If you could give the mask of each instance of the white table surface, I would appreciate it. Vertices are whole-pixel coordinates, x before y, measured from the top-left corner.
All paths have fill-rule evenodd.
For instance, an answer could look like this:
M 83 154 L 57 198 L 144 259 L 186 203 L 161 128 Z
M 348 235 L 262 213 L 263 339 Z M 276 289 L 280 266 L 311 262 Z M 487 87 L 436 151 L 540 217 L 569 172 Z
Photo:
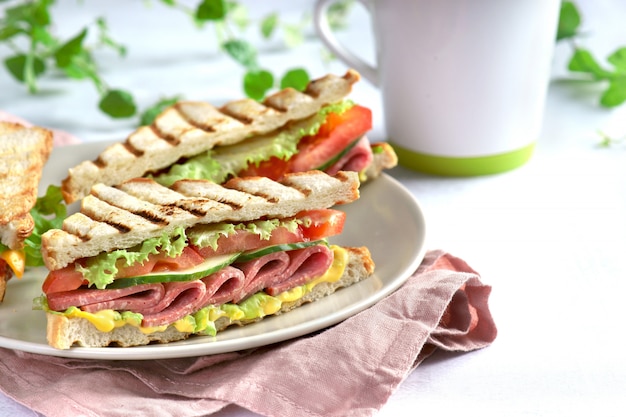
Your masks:
M 388 416 L 428 415 L 503 416 L 619 416 L 626 411 L 626 362 L 622 345 L 624 325 L 623 301 L 626 288 L 626 144 L 606 149 L 599 147 L 598 129 L 619 136 L 626 136 L 626 106 L 610 110 L 597 106 L 598 87 L 571 84 L 562 80 L 569 45 L 556 46 L 553 79 L 549 91 L 543 129 L 535 154 L 528 165 L 508 173 L 478 178 L 457 179 L 433 177 L 398 168 L 391 171 L 419 200 L 426 211 L 429 249 L 441 248 L 463 258 L 482 274 L 483 280 L 493 286 L 491 308 L 500 332 L 492 347 L 466 354 L 439 353 L 424 363 L 403 382 L 378 415 Z M 120 59 L 110 52 L 98 54 L 103 63 L 103 76 L 110 85 L 131 89 L 143 108 L 162 96 L 180 94 L 189 99 L 207 100 L 216 104 L 241 97 L 241 68 L 217 53 L 212 30 L 196 31 L 184 16 L 169 12 L 155 0 L 149 8 L 141 1 L 78 2 L 63 0 L 56 7 L 60 33 L 73 35 L 84 21 L 98 15 L 107 15 L 112 34 L 129 47 L 128 58 Z M 0 72 L 0 108 L 42 125 L 68 130 L 87 142 L 124 137 L 133 127 L 133 121 L 113 121 L 96 110 L 97 97 L 92 85 L 49 78 L 41 81 L 42 91 L 38 96 L 27 96 L 23 87 L 12 81 L 4 70 Z M 579 1 L 588 35 L 583 42 L 601 58 L 626 42 L 626 4 L 618 0 Z M 326 65 L 320 58 L 321 43 L 310 37 L 302 47 L 286 51 L 277 40 L 261 46 L 261 64 L 278 72 L 302 64 L 313 76 L 346 71 L 338 61 Z M 379 92 L 365 80 L 356 85 L 351 98 L 375 110 L 373 140 L 385 139 Z M 366 57 L 373 57 L 365 12 L 357 8 L 351 18 L 350 28 L 341 35 Z M 284 18 L 295 22 L 312 1 L 282 1 L 251 4 L 251 16 L 261 16 L 265 10 L 281 9 Z M 0 415 L 30 416 L 34 413 L 0 394 Z M 220 417 L 254 415 L 236 407 L 229 407 L 219 413 Z

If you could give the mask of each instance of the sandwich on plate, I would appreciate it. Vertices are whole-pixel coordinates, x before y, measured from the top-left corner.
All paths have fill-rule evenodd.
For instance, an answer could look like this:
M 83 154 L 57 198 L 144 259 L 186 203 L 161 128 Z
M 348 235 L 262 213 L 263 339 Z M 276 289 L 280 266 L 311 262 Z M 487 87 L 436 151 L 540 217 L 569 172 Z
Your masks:
M 370 144 L 365 134 L 372 128 L 372 115 L 369 109 L 346 99 L 353 86 L 361 77 L 356 71 L 350 70 L 343 76 L 328 75 L 313 81 L 301 92 L 289 88 L 269 96 L 262 102 L 246 99 L 229 102 L 219 107 L 203 102 L 181 101 L 163 111 L 151 125 L 140 127 L 122 142 L 111 145 L 92 161 L 85 161 L 70 169 L 62 185 L 63 198 L 69 204 L 89 194 L 91 187 L 97 183 L 116 185 L 133 178 L 149 177 L 166 186 L 180 179 L 206 179 L 221 183 L 233 177 L 258 175 L 278 180 L 288 173 L 315 170 L 322 170 L 332 175 L 340 170 L 360 172 L 362 181 L 378 176 L 382 170 L 390 168 L 397 164 L 397 158 L 392 148 L 385 142 Z
M 329 238 L 342 232 L 346 214 L 333 207 L 355 201 L 359 196 L 359 174 L 353 171 L 340 171 L 333 175 L 318 171 L 285 174 L 278 182 L 266 177 L 237 177 L 220 184 L 207 180 L 180 180 L 167 187 L 150 178 L 136 178 L 115 186 L 96 184 L 82 200 L 80 210 L 66 218 L 61 229 L 48 230 L 42 237 L 42 254 L 49 273 L 42 286 L 43 294 L 37 301 L 46 314 L 48 343 L 55 348 L 145 345 L 152 342 L 168 343 L 197 335 L 214 335 L 232 325 L 244 325 L 286 312 L 371 276 L 375 265 L 365 247 L 340 247 L 329 243 Z
M 0 121 L 0 185 L 1 189 L 0 202 L 0 302 L 4 299 L 7 281 L 13 276 L 22 277 L 26 263 L 26 239 L 32 235 L 35 227 L 35 222 L 30 212 L 36 204 L 39 182 L 41 178 L 43 167 L 47 161 L 53 145 L 52 133 L 42 128 L 36 127 L 25 127 L 16 123 Z

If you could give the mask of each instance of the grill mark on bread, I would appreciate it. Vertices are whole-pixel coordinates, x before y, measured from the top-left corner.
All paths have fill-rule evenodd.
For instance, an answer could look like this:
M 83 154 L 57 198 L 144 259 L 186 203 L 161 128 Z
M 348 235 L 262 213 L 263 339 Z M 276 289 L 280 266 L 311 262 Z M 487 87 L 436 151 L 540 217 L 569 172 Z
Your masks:
M 237 211 L 242 209 L 244 207 L 243 206 L 235 202 L 229 200 L 223 199 L 221 199 L 215 200 L 220 203 L 228 206 L 232 208 L 233 211 Z
M 124 234 L 129 232 L 133 229 L 126 225 L 116 222 L 109 221 L 105 220 L 97 220 L 108 225 L 118 230 L 119 232 Z
M 263 105 L 276 111 L 280 113 L 284 113 L 288 111 L 288 107 L 281 105 L 277 102 L 275 102 L 270 99 L 266 99 L 263 103 Z
M 107 165 L 105 161 L 102 160 L 101 156 L 98 156 L 94 161 L 93 159 L 93 163 L 97 168 L 101 169 L 104 169 Z
M 150 127 L 151 129 L 155 134 L 157 136 L 161 139 L 165 141 L 172 146 L 178 146 L 180 143 L 180 139 L 177 137 L 163 132 L 153 123 Z
M 249 125 L 253 123 L 254 119 L 250 116 L 233 111 L 227 106 L 223 106 L 218 110 L 225 115 L 234 119 L 245 125 Z
M 165 225 L 169 224 L 168 220 L 156 214 L 156 213 L 145 210 L 140 210 L 136 211 L 128 211 L 151 222 L 157 224 L 161 225 Z
M 185 204 L 184 205 L 185 201 L 184 201 L 180 203 L 175 206 L 199 218 L 201 218 L 207 215 L 209 211 L 198 208 L 191 207 Z
M 140 157 L 144 155 L 144 151 L 136 148 L 133 144 L 128 141 L 124 141 L 122 144 L 125 149 L 130 153 L 136 157 Z
M 212 125 L 204 123 L 199 122 L 188 115 L 182 110 L 182 103 L 179 102 L 173 105 L 174 108 L 183 119 L 189 124 L 194 127 L 204 131 L 208 133 L 213 133 L 217 131 L 215 126 L 223 122 L 223 119 L 218 120 L 215 124 Z
M 316 99 L 320 96 L 320 92 L 317 86 L 318 85 L 320 80 L 312 80 L 307 86 L 303 93 L 315 99 Z

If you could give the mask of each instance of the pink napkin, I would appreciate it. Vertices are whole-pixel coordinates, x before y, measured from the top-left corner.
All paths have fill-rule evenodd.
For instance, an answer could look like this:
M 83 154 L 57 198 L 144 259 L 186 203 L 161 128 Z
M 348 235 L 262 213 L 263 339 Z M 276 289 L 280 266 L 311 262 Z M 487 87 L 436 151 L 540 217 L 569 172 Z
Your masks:
M 24 405 L 50 417 L 74 415 L 103 416 L 153 416 L 158 409 L 158 415 L 199 416 L 215 412 L 230 404 L 236 404 L 260 414 L 270 416 L 370 416 L 383 405 L 398 386 L 424 359 L 438 349 L 464 352 L 488 346 L 496 337 L 497 330 L 488 307 L 490 287 L 481 283 L 479 275 L 462 260 L 442 251 L 430 251 L 419 268 L 402 287 L 370 308 L 332 327 L 316 333 L 269 346 L 238 352 L 192 358 L 138 361 L 104 361 L 55 358 L 2 349 L 0 353 L 0 389 Z
M 72 144 L 75 144 L 80 142 L 76 137 L 66 132 L 55 129 L 50 129 L 53 133 L 53 138 L 55 147 L 56 146 Z M 33 126 L 33 124 L 19 117 L 0 110 L 0 121 L 5 121 L 22 124 L 24 126 L 29 127 Z

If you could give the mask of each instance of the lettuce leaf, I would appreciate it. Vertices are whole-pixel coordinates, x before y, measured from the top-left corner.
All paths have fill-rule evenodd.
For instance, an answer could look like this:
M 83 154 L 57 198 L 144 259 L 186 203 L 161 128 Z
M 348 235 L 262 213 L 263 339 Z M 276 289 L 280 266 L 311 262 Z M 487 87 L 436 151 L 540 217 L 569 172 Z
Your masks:
M 67 208 L 63 201 L 61 190 L 59 186 L 50 185 L 47 189 L 45 195 L 39 197 L 35 205 L 29 212 L 34 219 L 35 225 L 33 232 L 25 241 L 26 266 L 43 266 L 44 264 L 41 252 L 41 235 L 49 229 L 60 228 L 67 214 Z
M 172 235 L 164 234 L 159 237 L 149 239 L 145 241 L 138 247 L 131 249 L 120 249 L 110 252 L 100 254 L 88 260 L 85 266 L 76 263 L 76 270 L 82 273 L 87 281 L 89 286 L 94 286 L 99 289 L 103 289 L 114 280 L 114 278 L 118 271 L 118 262 L 125 266 L 129 266 L 139 263 L 145 262 L 151 254 L 165 253 L 169 257 L 174 257 L 179 256 L 187 245 L 187 239 L 185 231 L 182 227 L 177 227 Z

